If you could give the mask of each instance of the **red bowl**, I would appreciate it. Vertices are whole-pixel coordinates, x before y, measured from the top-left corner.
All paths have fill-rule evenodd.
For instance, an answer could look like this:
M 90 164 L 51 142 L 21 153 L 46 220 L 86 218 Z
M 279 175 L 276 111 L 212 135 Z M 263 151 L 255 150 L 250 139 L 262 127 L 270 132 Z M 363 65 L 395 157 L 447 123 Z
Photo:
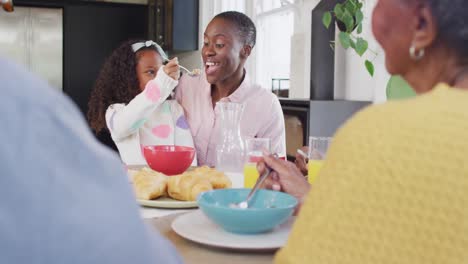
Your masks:
M 167 175 L 175 175 L 180 174 L 184 172 L 189 168 L 192 163 L 195 156 L 195 149 L 192 147 L 181 146 L 163 145 L 159 145 L 155 146 L 149 145 L 151 146 L 143 146 L 143 154 L 146 161 L 150 168 L 156 171 L 163 173 Z

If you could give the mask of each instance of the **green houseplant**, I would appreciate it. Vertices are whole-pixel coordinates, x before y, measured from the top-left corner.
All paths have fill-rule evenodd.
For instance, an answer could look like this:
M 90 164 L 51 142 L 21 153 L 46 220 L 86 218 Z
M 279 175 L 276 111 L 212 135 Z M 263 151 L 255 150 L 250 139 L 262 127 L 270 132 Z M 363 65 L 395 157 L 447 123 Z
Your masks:
M 366 59 L 364 63 L 367 71 L 372 77 L 374 74 L 374 65 L 372 62 L 377 55 L 377 53 L 368 48 L 368 41 L 361 36 L 363 24 L 362 23 L 364 18 L 363 11 L 363 5 L 365 0 L 338 0 L 338 3 L 334 6 L 333 10 L 328 11 L 323 14 L 322 21 L 326 28 L 328 29 L 334 20 L 340 31 L 338 35 L 339 42 L 344 49 L 352 48 L 361 58 L 367 52 L 371 52 L 373 56 L 372 60 Z M 393 75 L 388 81 L 386 89 L 386 95 L 388 100 L 401 99 L 409 98 L 415 96 L 415 92 L 407 82 L 399 76 Z M 334 43 L 331 43 L 333 48 Z
M 334 20 L 336 22 L 337 26 L 340 31 L 338 35 L 339 42 L 344 49 L 352 48 L 361 58 L 368 50 L 374 54 L 374 59 L 377 54 L 368 48 L 368 41 L 361 36 L 363 27 L 362 23 L 364 18 L 363 11 L 363 0 L 343 0 L 345 1 L 340 1 L 334 6 L 333 10 L 328 11 L 323 14 L 322 21 L 326 28 L 328 29 Z M 371 60 L 365 59 L 364 64 L 369 74 L 372 76 L 374 75 L 374 66 Z

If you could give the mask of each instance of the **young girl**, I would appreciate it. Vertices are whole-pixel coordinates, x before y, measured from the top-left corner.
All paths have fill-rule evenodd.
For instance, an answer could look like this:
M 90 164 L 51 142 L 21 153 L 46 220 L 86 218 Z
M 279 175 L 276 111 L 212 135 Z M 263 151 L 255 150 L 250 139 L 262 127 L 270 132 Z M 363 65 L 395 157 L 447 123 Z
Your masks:
M 152 41 L 127 41 L 117 48 L 105 62 L 98 77 L 90 97 L 88 116 L 91 127 L 97 134 L 103 130 L 108 129 L 124 163 L 128 165 L 134 165 L 147 164 L 140 149 L 146 145 L 170 145 L 193 146 L 193 140 L 181 106 L 174 100 L 168 100 L 173 90 L 177 86 L 180 73 L 177 58 L 171 60 L 163 67 L 163 51 L 158 44 Z

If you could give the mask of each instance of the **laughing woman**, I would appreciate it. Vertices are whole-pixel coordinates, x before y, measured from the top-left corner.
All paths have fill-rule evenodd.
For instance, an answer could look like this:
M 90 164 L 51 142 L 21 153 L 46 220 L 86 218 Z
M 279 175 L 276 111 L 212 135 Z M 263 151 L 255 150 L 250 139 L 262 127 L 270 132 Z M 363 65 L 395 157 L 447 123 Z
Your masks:
M 252 21 L 245 15 L 239 12 L 229 11 L 217 15 L 211 20 L 204 33 L 204 41 L 202 51 L 202 57 L 205 68 L 204 74 L 197 77 L 183 76 L 176 91 L 176 98 L 186 111 L 186 115 L 194 140 L 199 164 L 215 165 L 217 136 L 220 129 L 218 121 L 219 119 L 215 104 L 220 101 L 241 103 L 245 106 L 241 124 L 241 132 L 243 137 L 255 137 L 270 138 L 272 151 L 280 156 L 285 157 L 285 135 L 284 118 L 279 101 L 270 91 L 250 82 L 249 77 L 244 68 L 246 62 L 255 44 L 256 38 L 256 28 Z

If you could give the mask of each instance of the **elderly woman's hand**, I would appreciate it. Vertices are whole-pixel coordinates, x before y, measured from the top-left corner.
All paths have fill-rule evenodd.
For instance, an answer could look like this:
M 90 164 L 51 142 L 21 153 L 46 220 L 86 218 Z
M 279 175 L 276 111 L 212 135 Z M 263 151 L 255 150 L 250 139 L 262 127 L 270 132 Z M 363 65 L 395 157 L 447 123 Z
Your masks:
M 166 74 L 172 78 L 172 79 L 177 80 L 180 78 L 180 70 L 177 57 L 173 58 L 174 59 L 169 60 L 167 64 L 162 67 L 164 67 L 163 69 Z
M 271 156 L 264 156 L 263 161 L 259 162 L 257 166 L 258 170 L 261 176 L 265 170 L 265 164 L 272 169 L 271 175 L 264 182 L 262 187 L 268 189 L 285 192 L 293 196 L 298 199 L 300 205 L 305 197 L 309 191 L 310 185 L 307 180 L 304 176 L 299 170 L 294 163 L 280 159 L 276 159 Z
M 298 153 L 296 153 L 296 156 L 295 163 L 297 167 L 301 172 L 303 175 L 307 175 L 308 174 L 308 170 L 307 163 L 308 162 L 307 158 L 302 155 Z M 307 146 L 303 146 L 300 150 L 305 153 L 308 153 L 308 148 Z

